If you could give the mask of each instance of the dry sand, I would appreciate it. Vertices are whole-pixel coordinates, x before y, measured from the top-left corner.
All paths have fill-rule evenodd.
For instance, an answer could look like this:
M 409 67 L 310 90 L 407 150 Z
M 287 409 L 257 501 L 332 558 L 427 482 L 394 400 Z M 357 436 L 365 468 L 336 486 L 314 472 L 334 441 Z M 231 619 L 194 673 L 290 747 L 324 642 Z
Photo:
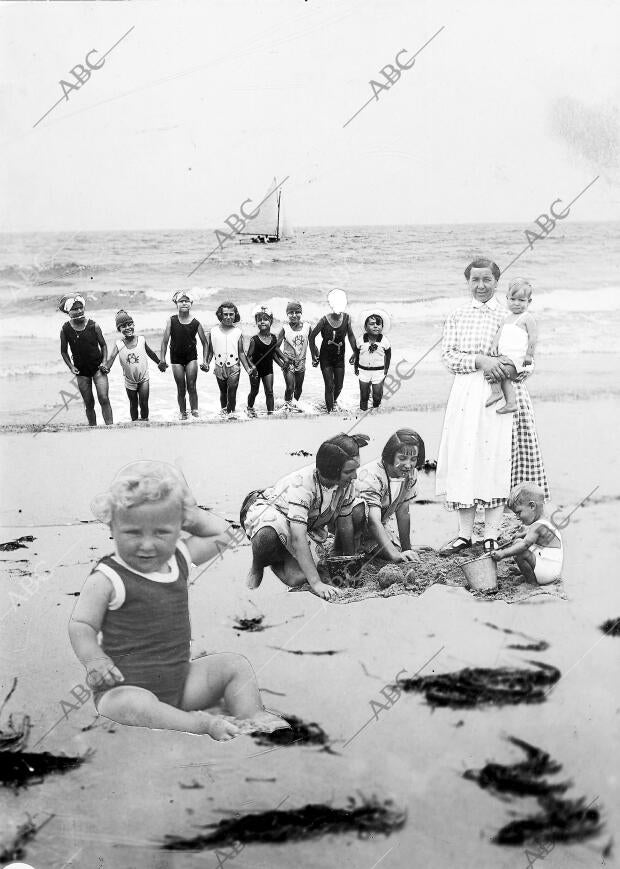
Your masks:
M 3 828 L 28 814 L 39 820 L 56 815 L 26 847 L 25 860 L 35 867 L 101 869 L 185 869 L 218 866 L 214 851 L 197 854 L 157 850 L 165 834 L 194 835 L 201 825 L 221 819 L 220 811 L 246 812 L 324 802 L 342 805 L 355 793 L 390 797 L 409 812 L 405 828 L 391 836 L 361 840 L 351 834 L 280 845 L 248 845 L 234 858 L 238 867 L 436 867 L 522 867 L 529 863 L 523 848 L 491 845 L 492 834 L 534 801 L 503 802 L 460 776 L 466 768 L 521 759 L 504 738 L 511 734 L 547 749 L 574 783 L 574 796 L 597 797 L 606 821 L 605 835 L 582 844 L 557 845 L 545 859 L 545 868 L 613 865 L 613 855 L 602 861 L 601 852 L 620 822 L 618 783 L 620 684 L 618 677 L 620 639 L 603 636 L 597 626 L 620 613 L 618 519 L 620 515 L 620 475 L 616 441 L 617 409 L 608 400 L 537 404 L 537 419 L 555 503 L 573 506 L 598 485 L 592 500 L 574 514 L 564 532 L 567 551 L 563 590 L 566 600 L 550 593 L 516 603 L 476 598 L 463 588 L 434 584 L 421 595 L 401 593 L 333 606 L 307 593 L 290 593 L 268 572 L 260 590 L 248 592 L 243 581 L 250 557 L 247 543 L 228 552 L 191 586 L 194 654 L 216 650 L 238 651 L 252 660 L 267 706 L 319 723 L 330 737 L 334 755 L 313 747 L 264 748 L 245 736 L 225 745 L 192 735 L 103 726 L 83 731 L 95 716 L 90 702 L 63 719 L 60 704 L 84 675 L 67 642 L 66 622 L 91 563 L 111 549 L 107 529 L 90 523 L 89 501 L 123 464 L 139 458 L 164 459 L 182 467 L 199 502 L 235 520 L 243 495 L 310 460 L 289 455 L 300 448 L 314 453 L 322 439 L 353 424 L 354 419 L 266 420 L 247 425 L 180 426 L 32 434 L 5 434 L 0 442 L 4 460 L 2 541 L 31 533 L 36 539 L 24 549 L 2 553 L 1 605 L 4 697 L 15 675 L 19 684 L 5 711 L 30 713 L 33 723 L 31 746 L 56 724 L 36 749 L 74 755 L 94 748 L 94 755 L 80 768 L 18 792 L 1 790 Z M 558 666 L 563 676 L 543 704 L 467 710 L 430 709 L 420 694 L 405 694 L 375 720 L 370 704 L 402 669 L 411 675 L 435 654 L 423 674 L 446 672 L 468 666 L 526 666 L 529 659 Z M 356 428 L 373 436 L 363 458 L 377 456 L 387 436 L 401 425 L 416 427 L 426 440 L 428 458 L 436 457 L 442 414 L 397 412 L 370 416 Z M 454 534 L 454 518 L 434 498 L 434 475 L 422 476 L 419 498 L 433 502 L 412 507 L 413 543 L 438 546 Z M 486 621 L 550 643 L 541 654 L 507 649 L 514 637 L 486 626 Z M 234 618 L 264 614 L 263 632 L 235 631 Z M 45 572 L 37 590 L 26 591 L 20 573 L 37 565 Z M 271 647 L 308 651 L 338 650 L 331 656 L 293 655 Z M 8 591 L 23 596 L 19 607 Z

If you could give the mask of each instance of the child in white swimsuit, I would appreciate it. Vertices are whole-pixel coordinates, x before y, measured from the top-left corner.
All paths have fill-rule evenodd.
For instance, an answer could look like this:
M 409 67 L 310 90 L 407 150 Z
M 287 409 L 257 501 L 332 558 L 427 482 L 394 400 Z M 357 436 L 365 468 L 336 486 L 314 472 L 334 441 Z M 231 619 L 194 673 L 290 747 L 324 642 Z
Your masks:
M 507 294 L 507 304 L 510 312 L 497 332 L 491 352 L 508 358 L 511 364 L 504 363 L 510 374 L 500 382 L 491 384 L 491 395 L 487 401 L 486 407 L 496 403 L 504 396 L 506 404 L 497 410 L 498 414 L 514 413 L 517 409 L 514 386 L 512 381 L 528 366 L 532 365 L 537 341 L 537 327 L 535 319 L 527 310 L 531 302 L 532 287 L 526 280 L 519 278 L 510 283 Z
M 543 516 L 544 502 L 544 492 L 537 484 L 525 482 L 513 488 L 508 501 L 508 506 L 527 527 L 525 535 L 511 545 L 492 552 L 491 557 L 497 562 L 513 555 L 521 572 L 528 582 L 534 582 L 540 585 L 560 580 L 563 563 L 563 544 L 560 532 L 552 522 Z

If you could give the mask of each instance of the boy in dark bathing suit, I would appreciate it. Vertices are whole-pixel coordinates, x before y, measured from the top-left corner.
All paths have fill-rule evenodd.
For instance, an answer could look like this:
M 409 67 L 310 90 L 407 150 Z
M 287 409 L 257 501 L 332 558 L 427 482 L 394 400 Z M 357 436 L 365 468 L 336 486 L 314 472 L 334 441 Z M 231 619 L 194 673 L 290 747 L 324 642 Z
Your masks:
M 94 321 L 86 318 L 84 298 L 77 294 L 72 296 L 66 296 L 61 299 L 59 309 L 71 318 L 63 325 L 60 334 L 60 349 L 63 360 L 69 369 L 76 377 L 78 387 L 83 400 L 89 426 L 97 426 L 94 397 L 92 387 L 94 382 L 105 425 L 113 425 L 113 416 L 108 394 L 108 379 L 103 370 L 107 362 L 107 346 L 100 328 Z

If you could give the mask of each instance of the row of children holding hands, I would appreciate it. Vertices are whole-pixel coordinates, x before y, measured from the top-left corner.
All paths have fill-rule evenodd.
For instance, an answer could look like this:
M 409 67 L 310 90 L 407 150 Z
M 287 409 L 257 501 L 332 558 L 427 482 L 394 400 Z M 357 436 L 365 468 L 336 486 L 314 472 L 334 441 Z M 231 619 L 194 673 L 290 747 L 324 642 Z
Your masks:
M 79 295 L 62 297 L 59 308 L 70 317 L 61 330 L 61 356 L 77 379 L 86 407 L 89 424 L 96 425 L 92 386 L 95 386 L 106 424 L 113 422 L 108 396 L 107 375 L 118 355 L 123 372 L 132 420 L 148 420 L 149 377 L 148 357 L 163 371 L 167 370 L 166 355 L 170 347 L 170 361 L 177 388 L 179 412 L 181 420 L 199 416 L 196 384 L 198 369 L 209 372 L 212 360 L 219 389 L 222 415 L 234 415 L 241 368 L 245 370 L 251 380 L 247 404 L 248 415 L 255 416 L 254 404 L 262 383 L 268 414 L 273 413 L 275 406 L 273 387 L 274 363 L 283 371 L 285 383 L 285 408 L 294 410 L 302 393 L 309 347 L 313 366 L 320 367 L 325 387 L 326 412 L 333 411 L 343 386 L 345 367 L 345 337 L 349 341 L 353 354 L 351 361 L 360 384 L 360 408 L 367 411 L 371 393 L 373 407 L 378 407 L 382 401 L 383 383 L 390 366 L 391 346 L 384 332 L 388 319 L 386 313 L 370 312 L 364 318 L 364 333 L 356 340 L 348 313 L 327 313 L 313 328 L 302 320 L 302 305 L 295 301 L 289 302 L 286 311 L 288 321 L 277 336 L 272 333 L 273 314 L 265 305 L 254 314 L 258 330 L 245 351 L 238 309 L 233 303 L 222 303 L 215 312 L 219 323 L 207 333 L 191 312 L 193 301 L 190 293 L 181 291 L 172 298 L 178 310 L 166 324 L 159 355 L 150 347 L 143 336 L 135 334 L 135 324 L 130 314 L 121 309 L 116 316 L 116 326 L 121 335 L 109 357 L 100 326 L 86 317 L 84 298 Z M 202 363 L 198 363 L 197 337 L 202 343 Z M 318 350 L 315 341 L 320 334 L 322 341 Z

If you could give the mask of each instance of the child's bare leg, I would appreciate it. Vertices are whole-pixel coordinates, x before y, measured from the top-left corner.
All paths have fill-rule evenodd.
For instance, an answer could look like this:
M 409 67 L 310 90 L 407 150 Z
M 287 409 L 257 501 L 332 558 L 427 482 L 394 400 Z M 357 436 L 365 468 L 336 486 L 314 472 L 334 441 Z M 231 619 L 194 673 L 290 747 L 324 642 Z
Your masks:
M 534 553 L 527 551 L 514 557 L 521 573 L 529 584 L 537 584 L 536 576 L 534 570 L 536 559 Z
M 172 369 L 177 389 L 177 398 L 179 409 L 181 413 L 186 413 L 186 391 L 185 366 L 177 363 L 172 363 Z
M 338 554 L 349 555 L 355 554 L 358 550 L 365 524 L 365 513 L 363 504 L 357 504 L 349 516 L 340 517 L 336 520 L 334 544 L 331 551 L 334 555 Z
M 139 384 L 137 389 L 140 409 L 140 420 L 148 420 L 149 414 L 149 394 L 150 390 L 148 380 Z
M 502 387 L 504 382 L 497 381 L 490 383 L 491 390 L 491 394 L 485 404 L 486 407 L 490 406 L 500 401 L 503 395 Z
M 272 571 L 276 577 L 289 587 L 297 587 L 306 583 L 307 579 L 302 569 L 297 561 L 288 551 L 285 558 L 281 561 L 270 565 Z
M 196 384 L 198 369 L 198 364 L 196 360 L 192 360 L 185 366 L 185 374 L 190 406 L 190 410 L 194 411 L 198 409 L 198 398 Z
M 95 407 L 95 402 L 92 389 L 92 379 L 89 377 L 77 375 L 77 382 L 79 390 L 83 399 L 87 419 L 89 426 L 97 426 Z
M 199 712 L 182 710 L 162 702 L 151 692 L 143 688 L 132 686 L 119 686 L 108 691 L 99 699 L 98 712 L 102 715 L 123 725 L 182 731 L 192 733 L 206 733 L 217 739 L 228 739 L 237 734 L 237 728 L 225 721 L 226 726 L 219 725 L 222 720 L 212 716 L 207 716 Z
M 132 421 L 137 421 L 138 417 L 138 391 L 126 388 L 126 393 L 128 397 L 129 401 L 130 411 L 130 417 Z
M 113 425 L 113 415 L 108 395 L 109 389 L 108 376 L 104 373 L 99 371 L 94 374 L 93 379 L 96 388 L 98 400 L 100 405 L 105 424 L 108 425 Z
M 510 377 L 503 379 L 501 383 L 501 389 L 505 399 L 505 405 L 497 410 L 497 414 L 503 414 L 512 413 L 517 410 L 516 397 L 514 385 L 512 381 L 517 375 L 516 368 L 512 365 L 506 365 L 510 372 Z
M 282 562 L 288 554 L 277 533 L 273 528 L 266 526 L 259 529 L 251 539 L 252 553 L 253 558 L 251 567 L 247 577 L 247 584 L 249 588 L 256 588 L 262 583 L 264 568 L 278 562 Z

